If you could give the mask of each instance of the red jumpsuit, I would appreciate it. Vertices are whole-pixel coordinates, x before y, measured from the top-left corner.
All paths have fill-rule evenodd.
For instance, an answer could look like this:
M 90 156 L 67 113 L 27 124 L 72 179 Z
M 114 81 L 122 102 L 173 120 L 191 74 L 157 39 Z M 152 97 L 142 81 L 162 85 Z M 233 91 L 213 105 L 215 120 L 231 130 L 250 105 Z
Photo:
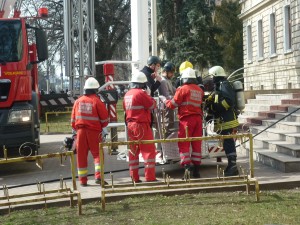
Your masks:
M 201 106 L 204 93 L 200 87 L 195 84 L 185 84 L 177 89 L 173 99 L 165 101 L 166 106 L 172 109 L 178 107 L 179 127 L 178 138 L 186 138 L 186 127 L 188 127 L 188 137 L 202 137 L 202 115 L 203 115 Z M 201 141 L 194 141 L 190 142 L 178 142 L 179 151 L 181 160 L 181 166 L 188 165 L 192 162 L 195 165 L 200 165 L 202 156 L 201 153 Z M 192 147 L 192 151 L 190 154 L 190 144 Z
M 150 126 L 151 120 L 151 111 L 156 107 L 156 103 L 154 99 L 148 95 L 144 90 L 137 88 L 133 88 L 128 91 L 124 97 L 123 103 L 123 107 L 126 113 L 126 121 L 128 130 L 128 134 L 129 140 L 133 141 L 140 140 L 153 140 L 153 134 Z M 131 145 L 130 148 L 131 152 L 129 152 L 129 165 L 130 175 L 135 182 L 139 182 L 139 176 L 138 172 L 139 166 L 139 153 L 141 153 L 144 160 L 145 170 L 145 177 L 146 181 L 152 181 L 156 180 L 155 169 L 155 156 L 156 158 L 155 143 L 151 144 L 147 144 Z
M 101 136 L 102 128 L 107 126 L 109 121 L 108 112 L 105 105 L 95 93 L 90 95 L 85 95 L 76 100 L 73 107 L 71 118 L 71 123 L 72 127 L 77 133 L 77 160 L 78 174 L 79 180 L 81 184 L 87 184 L 88 166 L 88 151 L 90 150 L 92 155 L 94 159 L 95 171 L 95 179 L 100 179 L 100 171 L 99 144 L 103 138 Z

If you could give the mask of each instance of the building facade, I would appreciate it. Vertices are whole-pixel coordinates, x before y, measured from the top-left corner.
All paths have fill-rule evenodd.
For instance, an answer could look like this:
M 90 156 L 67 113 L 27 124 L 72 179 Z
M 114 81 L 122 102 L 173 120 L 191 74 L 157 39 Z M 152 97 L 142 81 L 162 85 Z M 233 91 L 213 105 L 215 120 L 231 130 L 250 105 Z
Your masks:
M 300 4 L 300 0 L 240 0 L 241 8 L 241 13 L 239 16 L 243 23 L 244 62 L 244 86 L 245 90 L 269 90 L 296 89 L 300 89 Z

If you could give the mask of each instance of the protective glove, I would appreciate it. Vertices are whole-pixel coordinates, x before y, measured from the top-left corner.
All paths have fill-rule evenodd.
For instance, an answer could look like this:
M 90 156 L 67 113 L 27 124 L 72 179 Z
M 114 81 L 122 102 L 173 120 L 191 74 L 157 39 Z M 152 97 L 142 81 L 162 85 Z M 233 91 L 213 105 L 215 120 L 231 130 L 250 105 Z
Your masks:
M 147 85 L 147 89 L 145 90 L 148 95 L 151 96 L 151 91 L 149 87 Z
M 159 98 L 161 102 L 165 103 L 166 99 L 167 100 L 165 96 L 160 95 Z
M 157 81 L 161 82 L 162 81 L 162 77 L 158 75 L 157 74 L 156 79 Z
M 108 135 L 109 134 L 108 131 L 107 127 L 103 127 L 105 128 L 102 128 L 102 135 L 103 137 Z
M 213 96 L 211 95 L 209 95 L 207 99 L 207 101 L 212 102 L 213 100 Z

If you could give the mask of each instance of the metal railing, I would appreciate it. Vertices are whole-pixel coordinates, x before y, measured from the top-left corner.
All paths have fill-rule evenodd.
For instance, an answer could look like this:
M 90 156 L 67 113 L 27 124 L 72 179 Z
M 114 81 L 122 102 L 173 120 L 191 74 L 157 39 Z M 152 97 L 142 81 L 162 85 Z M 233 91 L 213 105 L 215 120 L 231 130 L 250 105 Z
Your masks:
M 71 131 L 71 124 L 69 119 L 69 122 L 64 122 L 50 123 L 49 120 L 49 115 L 57 115 L 55 116 L 63 115 L 68 114 L 66 115 L 71 115 L 72 112 L 68 110 L 69 111 L 61 112 L 46 112 L 45 115 L 45 120 L 46 132 L 50 133 L 50 127 L 54 128 L 54 124 L 55 124 L 59 127 L 62 127 L 62 125 L 65 129 L 65 127 L 69 127 L 70 133 Z M 63 130 L 65 130 L 64 128 Z
M 66 198 L 70 198 L 70 206 L 73 207 L 74 197 L 77 197 L 78 213 L 80 216 L 82 213 L 82 206 L 81 195 L 79 191 L 77 191 L 76 180 L 75 168 L 74 153 L 71 151 L 66 151 L 66 152 L 46 154 L 42 155 L 30 156 L 14 158 L 6 158 L 0 159 L 0 165 L 3 164 L 15 163 L 29 161 L 36 161 L 37 166 L 42 169 L 43 167 L 43 160 L 51 158 L 60 158 L 61 166 L 63 157 L 70 157 L 71 172 L 72 178 L 72 189 L 67 187 L 67 184 L 60 178 L 60 188 L 51 190 L 45 190 L 45 185 L 37 182 L 38 191 L 29 193 L 10 195 L 9 192 L 9 188 L 4 184 L 3 186 L 4 196 L 0 198 L 0 207 L 4 206 L 8 206 L 9 214 L 11 210 L 11 206 L 16 205 L 21 205 L 33 202 L 44 202 L 46 208 L 47 206 L 47 201 L 52 200 Z M 5 146 L 4 149 L 5 152 Z
M 104 185 L 104 179 L 101 179 L 101 197 L 102 209 L 105 210 L 106 199 L 106 194 L 125 193 L 145 191 L 171 190 L 178 189 L 187 188 L 216 187 L 238 185 L 245 184 L 247 193 L 249 193 L 249 188 L 251 184 L 255 184 L 256 201 L 259 201 L 259 185 L 257 179 L 254 178 L 253 144 L 252 134 L 246 133 L 247 134 L 224 135 L 220 135 L 208 137 L 190 137 L 185 138 L 150 140 L 136 141 L 116 142 L 112 142 L 100 143 L 99 148 L 101 168 L 101 177 L 104 177 L 104 161 L 103 155 L 105 145 L 109 149 L 114 145 L 123 145 L 130 146 L 128 145 L 149 144 L 157 143 L 180 142 L 192 141 L 221 140 L 231 138 L 235 138 L 240 139 L 249 137 L 250 152 L 249 157 L 250 175 L 243 170 L 242 171 L 243 175 L 236 176 L 232 177 L 224 177 L 224 169 L 222 172 L 220 177 L 220 171 L 217 166 L 217 178 L 195 179 L 191 179 L 188 177 L 187 179 L 178 181 L 171 181 L 170 176 L 164 173 L 164 178 L 162 182 L 159 181 L 155 182 L 139 183 L 131 182 L 134 184 L 114 184 L 113 175 L 111 175 L 111 185 Z

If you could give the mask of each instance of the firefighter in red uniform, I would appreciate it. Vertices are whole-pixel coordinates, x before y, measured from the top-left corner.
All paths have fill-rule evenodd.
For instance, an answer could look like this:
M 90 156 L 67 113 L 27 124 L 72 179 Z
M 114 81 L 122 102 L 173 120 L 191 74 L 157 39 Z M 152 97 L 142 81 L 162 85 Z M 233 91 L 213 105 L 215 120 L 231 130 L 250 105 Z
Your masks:
M 77 99 L 74 104 L 72 112 L 71 121 L 72 128 L 77 132 L 77 143 L 76 147 L 77 151 L 77 159 L 78 175 L 81 186 L 87 186 L 88 166 L 88 151 L 90 150 L 92 155 L 94 159 L 95 171 L 95 184 L 101 184 L 99 149 L 99 143 L 102 139 L 102 129 L 107 126 L 109 121 L 108 112 L 105 105 L 96 94 L 100 85 L 96 79 L 91 77 L 86 80 L 84 87 L 84 95 Z
M 195 70 L 191 68 L 187 68 L 182 71 L 181 80 L 182 78 L 182 86 L 178 87 L 174 96 L 172 100 L 167 100 L 162 97 L 159 98 L 166 104 L 166 106 L 172 109 L 178 107 L 179 127 L 178 138 L 186 138 L 186 127 L 188 127 L 188 137 L 202 137 L 202 117 L 203 115 L 201 106 L 204 93 L 202 89 L 197 85 Z M 193 141 L 191 142 L 178 142 L 179 151 L 181 160 L 181 165 L 187 170 L 191 171 L 191 164 L 194 164 L 192 173 L 193 177 L 198 178 L 200 177 L 199 167 L 200 167 L 202 155 L 201 154 L 201 141 Z M 190 144 L 192 147 L 192 151 L 190 154 Z
M 132 77 L 131 89 L 125 94 L 123 102 L 123 107 L 125 111 L 125 121 L 127 125 L 128 132 L 128 136 L 130 141 L 144 140 L 153 140 L 153 135 L 152 130 L 150 126 L 151 120 L 151 112 L 156 106 L 156 101 L 152 97 L 148 95 L 146 91 L 147 87 L 147 79 L 144 73 L 140 72 L 136 72 Z M 141 153 L 144 160 L 145 170 L 145 181 L 156 181 L 155 168 L 155 158 L 156 154 L 155 143 L 152 144 L 147 144 L 131 145 L 129 153 L 129 165 L 130 175 L 134 182 L 141 182 L 138 172 L 139 166 L 139 153 Z

